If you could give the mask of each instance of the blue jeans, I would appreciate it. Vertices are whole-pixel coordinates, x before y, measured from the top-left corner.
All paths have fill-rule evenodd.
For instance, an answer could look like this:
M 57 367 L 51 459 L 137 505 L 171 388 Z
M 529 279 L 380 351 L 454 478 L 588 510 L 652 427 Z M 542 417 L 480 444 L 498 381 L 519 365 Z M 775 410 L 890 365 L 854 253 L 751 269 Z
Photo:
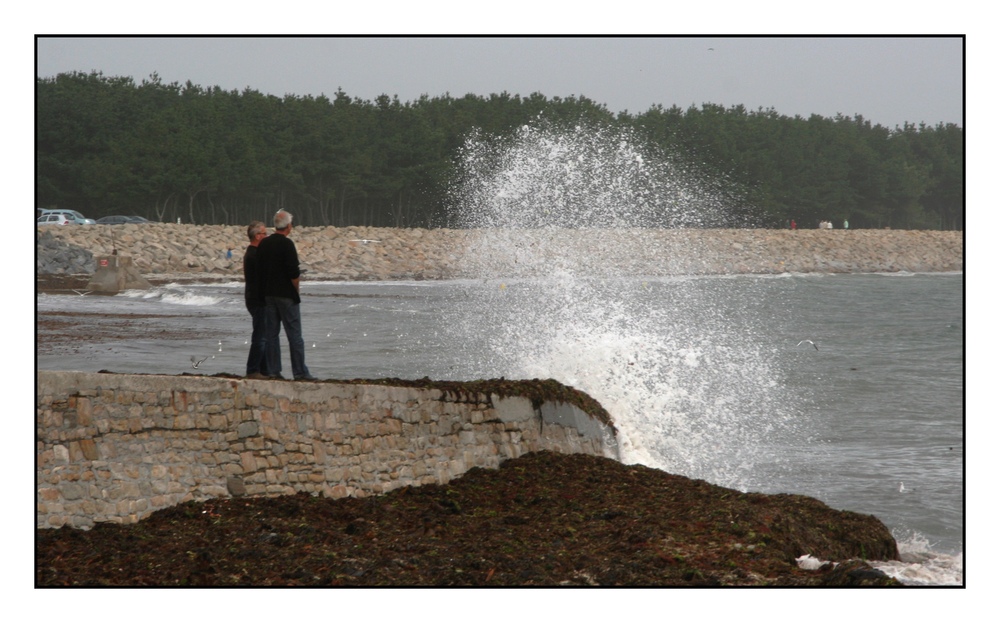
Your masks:
M 268 374 L 266 360 L 266 307 L 262 305 L 257 307 L 248 308 L 252 318 L 252 333 L 249 352 L 246 367 L 246 375 L 248 376 L 255 373 Z
M 293 377 L 311 376 L 305 363 L 304 346 L 301 330 L 300 305 L 289 298 L 281 297 L 265 296 L 266 307 L 265 341 L 267 373 L 273 376 L 281 373 L 281 357 L 279 337 L 280 330 L 283 325 L 289 345 Z

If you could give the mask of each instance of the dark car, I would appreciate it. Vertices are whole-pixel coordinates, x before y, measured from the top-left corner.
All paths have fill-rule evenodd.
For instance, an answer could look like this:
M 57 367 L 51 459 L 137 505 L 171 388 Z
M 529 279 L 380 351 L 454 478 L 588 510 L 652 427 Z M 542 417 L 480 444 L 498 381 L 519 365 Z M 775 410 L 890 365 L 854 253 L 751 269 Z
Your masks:
M 116 215 L 112 216 L 106 216 L 96 220 L 96 224 L 115 224 L 138 223 L 146 223 L 151 222 L 144 218 L 137 216 L 127 216 Z

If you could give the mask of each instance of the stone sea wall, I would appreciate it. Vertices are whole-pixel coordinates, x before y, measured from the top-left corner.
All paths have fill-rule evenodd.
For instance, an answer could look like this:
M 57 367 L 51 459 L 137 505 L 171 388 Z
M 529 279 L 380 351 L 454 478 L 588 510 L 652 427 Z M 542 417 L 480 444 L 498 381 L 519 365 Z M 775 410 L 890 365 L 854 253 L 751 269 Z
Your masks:
M 67 525 L 86 529 L 99 522 L 133 523 L 155 511 L 190 500 L 237 496 L 276 496 L 303 492 L 335 498 L 379 494 L 404 486 L 447 482 L 474 467 L 497 468 L 502 460 L 541 450 L 619 458 L 615 430 L 606 420 L 555 398 L 544 400 L 517 395 L 380 384 L 254 380 L 227 377 L 132 375 L 38 370 L 36 388 L 36 445 L 37 526 L 44 529 Z
M 600 229 L 478 230 L 303 227 L 292 230 L 306 279 L 365 280 L 532 276 L 565 264 L 588 275 L 649 275 L 824 272 L 929 272 L 964 270 L 964 232 L 895 230 L 643 229 Z M 95 256 L 111 254 L 113 250 L 131 256 L 138 271 L 148 277 L 172 278 L 241 276 L 241 257 L 247 243 L 244 226 L 207 226 L 157 223 L 140 225 L 38 226 L 36 274 L 93 274 Z

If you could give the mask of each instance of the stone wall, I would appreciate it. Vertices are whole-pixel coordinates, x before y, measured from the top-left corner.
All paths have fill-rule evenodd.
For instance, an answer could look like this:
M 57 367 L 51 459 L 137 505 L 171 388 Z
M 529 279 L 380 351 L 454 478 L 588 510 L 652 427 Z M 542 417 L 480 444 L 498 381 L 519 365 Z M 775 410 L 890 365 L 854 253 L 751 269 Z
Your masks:
M 478 230 L 303 227 L 292 230 L 306 279 L 361 280 L 531 276 L 568 262 L 579 273 L 596 276 L 616 274 L 656 276 L 686 274 L 709 274 L 809 272 L 931 272 L 964 270 L 964 239 L 961 231 L 710 229 L 598 229 Z M 206 226 L 153 223 L 138 225 L 38 227 L 36 270 L 37 274 L 74 274 L 94 271 L 92 257 L 118 252 L 133 258 L 137 270 L 146 277 L 242 277 L 241 258 L 247 242 L 244 226 Z
M 447 482 L 473 467 L 496 468 L 503 460 L 541 449 L 618 458 L 614 428 L 571 404 L 521 397 L 375 384 L 324 382 L 311 383 L 181 375 L 173 376 L 37 371 L 37 527 L 90 527 L 99 522 L 132 523 L 159 509 L 187 501 L 229 496 L 273 496 L 304 492 L 332 497 L 377 495 L 402 486 Z

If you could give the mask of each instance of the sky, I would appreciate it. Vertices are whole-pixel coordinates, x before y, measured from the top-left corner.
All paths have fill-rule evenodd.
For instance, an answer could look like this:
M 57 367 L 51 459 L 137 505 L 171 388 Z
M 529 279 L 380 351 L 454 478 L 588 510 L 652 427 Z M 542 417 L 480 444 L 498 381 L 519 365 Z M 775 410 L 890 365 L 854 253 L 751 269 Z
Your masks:
M 38 37 L 35 73 L 41 78 L 72 71 L 100 71 L 106 76 L 130 76 L 138 82 L 156 73 L 166 83 L 176 82 L 241 90 L 248 88 L 272 95 L 333 95 L 339 88 L 352 97 L 370 101 L 383 94 L 408 102 L 427 96 L 506 93 L 527 96 L 536 91 L 547 97 L 584 96 L 617 112 L 642 113 L 654 105 L 687 107 L 711 103 L 725 106 L 742 105 L 751 110 L 772 108 L 784 115 L 858 116 L 890 128 L 907 123 L 953 123 L 964 126 L 964 40 L 959 37 L 706 37 L 694 36 L 652 37 L 407 37 Z

